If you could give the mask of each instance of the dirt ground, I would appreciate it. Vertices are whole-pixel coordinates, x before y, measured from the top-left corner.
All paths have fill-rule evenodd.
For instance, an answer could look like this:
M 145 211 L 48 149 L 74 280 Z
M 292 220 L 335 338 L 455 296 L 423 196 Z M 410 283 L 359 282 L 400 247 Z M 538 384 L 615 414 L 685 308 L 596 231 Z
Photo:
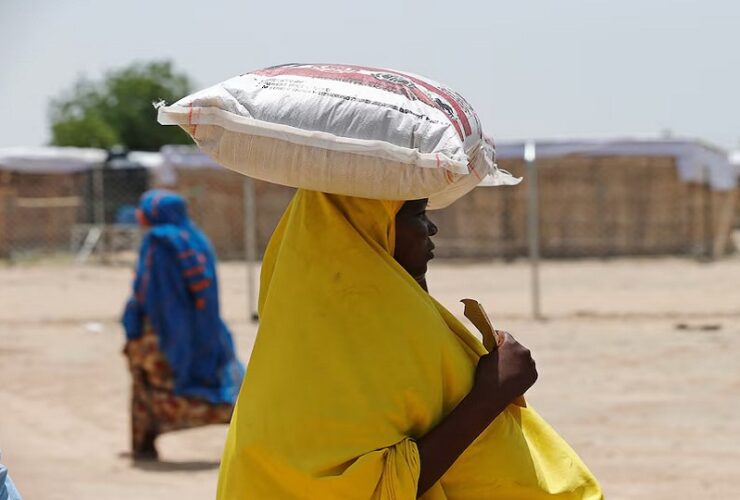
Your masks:
M 681 259 L 545 262 L 542 269 L 543 307 L 546 321 L 529 320 L 529 270 L 526 263 L 434 263 L 429 278 L 432 293 L 453 310 L 461 314 L 460 297 L 475 297 L 485 304 L 498 327 L 508 329 L 533 350 L 541 376 L 527 398 L 575 448 L 602 483 L 609 499 L 677 499 L 740 498 L 740 319 L 740 258 L 707 264 Z M 26 500 L 85 499 L 205 499 L 214 497 L 218 464 L 226 430 L 224 426 L 178 432 L 160 437 L 161 463 L 135 466 L 128 457 L 128 376 L 122 355 L 123 333 L 117 321 L 133 277 L 130 268 L 56 264 L 0 268 L 0 446 L 3 460 Z M 220 268 L 224 315 L 235 333 L 241 355 L 247 360 L 256 330 L 247 320 L 245 266 L 227 263 Z

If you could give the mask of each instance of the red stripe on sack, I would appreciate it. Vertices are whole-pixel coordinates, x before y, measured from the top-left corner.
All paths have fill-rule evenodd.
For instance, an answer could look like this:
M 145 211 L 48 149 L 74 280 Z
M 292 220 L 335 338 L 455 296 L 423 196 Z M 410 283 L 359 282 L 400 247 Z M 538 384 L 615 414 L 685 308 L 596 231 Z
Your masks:
M 202 274 L 205 271 L 204 266 L 200 265 L 185 270 L 182 275 L 187 278 L 188 277 L 192 277 L 198 274 Z
M 411 98 L 411 95 L 429 106 L 442 111 L 454 127 L 462 139 L 471 134 L 470 122 L 455 98 L 446 92 L 424 81 L 406 74 L 379 68 L 365 67 L 348 65 L 344 66 L 325 65 L 327 68 L 350 69 L 356 72 L 322 70 L 315 67 L 304 67 L 284 66 L 255 71 L 251 73 L 262 76 L 280 76 L 285 75 L 324 79 L 360 84 L 381 89 Z M 456 112 L 459 123 L 446 112 L 445 108 L 422 92 L 404 85 L 377 78 L 371 75 L 367 75 L 357 72 L 362 70 L 400 75 L 417 85 L 442 96 Z
M 457 101 L 453 96 L 441 89 L 413 76 L 400 72 L 391 71 L 378 68 L 362 68 L 371 71 L 375 71 L 395 73 L 402 76 L 432 92 L 436 93 L 445 98 L 452 107 L 456 111 L 458 118 L 462 124 L 466 137 L 472 133 L 470 125 L 466 115 Z M 456 125 L 451 116 L 450 118 L 451 122 Z
M 188 123 L 190 130 L 190 135 L 195 136 L 197 128 L 197 124 L 193 124 L 193 110 L 192 103 L 189 104 L 188 119 Z
M 452 174 L 448 169 L 444 169 L 444 174 L 448 184 L 452 184 L 454 181 L 453 177 L 452 179 Z
M 390 73 L 399 75 L 432 92 L 444 97 L 456 112 L 465 132 L 466 136 L 471 134 L 470 124 L 465 114 L 454 96 L 437 87 L 436 87 L 425 81 L 405 73 L 380 68 L 356 66 L 352 65 L 347 65 L 346 67 L 360 70 L 362 69 L 370 71 Z M 443 111 L 445 110 L 435 103 L 434 106 Z M 457 126 L 450 116 L 450 118 L 453 124 Z
M 205 298 L 198 298 L 195 302 L 196 307 L 198 310 L 202 310 L 206 308 L 205 307 L 206 303 Z
M 189 286 L 189 289 L 194 292 L 197 292 L 202 290 L 206 288 L 210 285 L 210 280 L 208 279 L 204 279 L 202 280 L 194 283 Z
M 371 75 L 355 72 L 329 71 L 315 68 L 301 67 L 290 67 L 286 68 L 271 69 L 258 71 L 253 73 L 262 76 L 272 77 L 279 76 L 299 76 L 317 79 L 323 79 L 361 85 L 373 88 L 376 88 L 403 96 L 411 100 L 418 100 L 423 102 L 427 105 L 439 109 L 439 105 L 427 97 L 424 93 L 412 88 L 401 84 L 379 79 Z

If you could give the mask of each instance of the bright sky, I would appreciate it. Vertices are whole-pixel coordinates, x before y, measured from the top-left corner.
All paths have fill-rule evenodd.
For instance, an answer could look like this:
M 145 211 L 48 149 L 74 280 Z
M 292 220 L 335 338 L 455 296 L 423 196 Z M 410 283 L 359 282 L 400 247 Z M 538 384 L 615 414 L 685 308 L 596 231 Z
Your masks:
M 335 62 L 381 66 L 418 73 L 448 84 L 465 96 L 479 113 L 486 131 L 496 139 L 656 137 L 669 128 L 676 136 L 701 138 L 726 148 L 740 148 L 740 3 L 736 0 L 534 0 L 530 1 L 346 0 L 311 1 L 183 0 L 0 0 L 0 146 L 39 145 L 49 141 L 47 110 L 49 100 L 71 86 L 79 74 L 93 77 L 136 60 L 171 59 L 201 87 L 253 69 L 289 62 Z

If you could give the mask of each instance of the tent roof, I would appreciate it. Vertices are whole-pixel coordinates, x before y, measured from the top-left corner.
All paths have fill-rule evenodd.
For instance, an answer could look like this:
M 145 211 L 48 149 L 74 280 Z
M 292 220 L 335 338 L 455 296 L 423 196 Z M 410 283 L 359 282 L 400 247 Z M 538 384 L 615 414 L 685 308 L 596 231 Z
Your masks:
M 536 141 L 536 158 L 552 158 L 572 155 L 591 156 L 667 156 L 675 158 L 679 174 L 684 181 L 706 182 L 715 190 L 732 190 L 737 184 L 737 169 L 732 166 L 725 151 L 700 141 L 682 140 L 627 140 L 587 140 L 565 141 Z M 509 142 L 496 145 L 496 159 L 524 158 L 524 142 Z
M 0 148 L 0 170 L 11 170 L 32 173 L 68 173 L 87 170 L 103 162 L 107 157 L 107 152 L 103 149 L 63 147 L 13 147 L 9 148 Z
M 106 161 L 108 155 L 107 150 L 92 148 L 56 147 L 43 147 L 22 147 L 0 148 L 0 170 L 10 170 L 28 173 L 59 174 L 71 173 L 89 170 Z M 163 164 L 163 156 L 157 152 L 150 152 L 130 151 L 127 156 L 127 161 L 123 162 L 123 166 L 129 166 L 134 163 L 149 169 L 157 169 Z M 117 168 L 115 159 L 112 163 L 112 168 Z

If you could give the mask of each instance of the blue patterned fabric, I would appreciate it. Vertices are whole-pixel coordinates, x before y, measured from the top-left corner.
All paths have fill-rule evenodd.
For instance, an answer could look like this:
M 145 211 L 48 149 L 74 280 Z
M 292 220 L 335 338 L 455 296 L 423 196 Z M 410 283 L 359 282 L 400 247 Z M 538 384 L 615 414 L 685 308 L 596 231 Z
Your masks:
M 231 334 L 220 316 L 218 286 L 215 267 L 216 258 L 209 240 L 189 219 L 185 200 L 180 195 L 164 190 L 151 190 L 143 194 L 139 206 L 139 214 L 151 228 L 142 241 L 132 297 L 128 302 L 122 320 L 127 338 L 132 339 L 141 336 L 145 317 L 149 321 L 159 340 L 159 346 L 173 369 L 175 382 L 174 394 L 201 397 L 212 403 L 234 403 L 244 374 L 243 366 L 236 357 Z
M 21 496 L 15 486 L 8 474 L 7 469 L 4 465 L 0 464 L 0 500 L 21 500 Z

